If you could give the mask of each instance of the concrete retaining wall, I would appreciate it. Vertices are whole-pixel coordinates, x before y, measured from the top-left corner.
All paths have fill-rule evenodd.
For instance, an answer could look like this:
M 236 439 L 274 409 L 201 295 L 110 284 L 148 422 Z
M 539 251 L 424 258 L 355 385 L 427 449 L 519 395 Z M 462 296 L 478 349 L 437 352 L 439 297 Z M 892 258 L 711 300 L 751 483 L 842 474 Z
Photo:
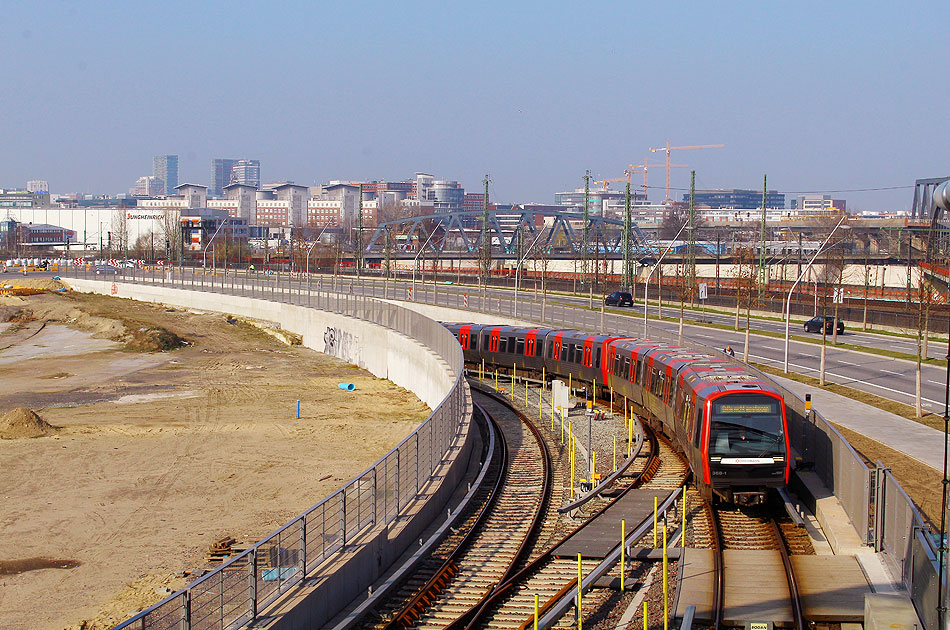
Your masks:
M 155 286 L 87 279 L 67 278 L 66 283 L 75 290 L 199 310 L 227 313 L 276 323 L 283 329 L 301 335 L 304 346 L 366 369 L 377 377 L 387 379 L 413 392 L 431 408 L 435 408 L 450 390 L 455 378 L 454 372 L 448 364 L 420 343 L 393 330 L 365 321 L 307 307 L 247 297 Z
M 413 392 L 431 408 L 435 408 L 451 390 L 457 375 L 447 362 L 416 340 L 383 326 L 316 309 L 254 298 L 149 285 L 130 284 L 99 280 L 68 278 L 67 283 L 75 290 L 205 311 L 222 312 L 275 323 L 285 330 L 301 335 L 303 345 L 364 368 L 378 377 L 387 379 Z M 448 502 L 466 473 L 473 446 L 472 409 L 470 398 L 463 414 L 459 438 L 447 455 L 447 460 L 433 472 L 432 482 L 423 487 L 406 516 L 386 527 L 377 527 L 349 544 L 345 556 L 328 560 L 319 577 L 306 580 L 300 587 L 289 591 L 259 617 L 256 626 L 273 630 L 301 630 L 322 626 L 339 613 L 353 599 L 366 591 L 410 545 L 419 539 L 434 520 L 443 516 Z

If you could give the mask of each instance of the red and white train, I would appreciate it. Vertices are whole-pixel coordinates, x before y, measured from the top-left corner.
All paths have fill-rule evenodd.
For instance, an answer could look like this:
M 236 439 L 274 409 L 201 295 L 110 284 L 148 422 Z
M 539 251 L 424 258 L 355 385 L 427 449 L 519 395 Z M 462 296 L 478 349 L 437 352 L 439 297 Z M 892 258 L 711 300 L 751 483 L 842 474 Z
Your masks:
M 790 472 L 790 454 L 785 403 L 781 394 L 763 379 L 722 356 L 639 338 L 588 334 L 577 330 L 536 329 L 494 325 L 446 324 L 460 342 L 467 364 L 481 364 L 505 371 L 514 369 L 528 375 L 558 377 L 597 388 L 598 397 L 604 398 L 609 388 L 628 399 L 641 418 L 668 436 L 688 461 L 698 488 L 704 496 L 739 504 L 763 503 L 768 489 L 787 485 Z

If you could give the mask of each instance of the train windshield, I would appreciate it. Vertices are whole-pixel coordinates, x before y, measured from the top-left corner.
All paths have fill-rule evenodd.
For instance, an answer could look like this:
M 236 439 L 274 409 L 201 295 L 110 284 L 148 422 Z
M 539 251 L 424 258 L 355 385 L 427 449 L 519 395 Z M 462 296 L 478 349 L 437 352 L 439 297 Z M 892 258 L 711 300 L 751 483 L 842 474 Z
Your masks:
M 709 444 L 709 456 L 730 457 L 763 457 L 784 456 L 785 449 L 781 403 L 779 399 L 757 394 L 737 394 L 720 397 L 712 402 Z

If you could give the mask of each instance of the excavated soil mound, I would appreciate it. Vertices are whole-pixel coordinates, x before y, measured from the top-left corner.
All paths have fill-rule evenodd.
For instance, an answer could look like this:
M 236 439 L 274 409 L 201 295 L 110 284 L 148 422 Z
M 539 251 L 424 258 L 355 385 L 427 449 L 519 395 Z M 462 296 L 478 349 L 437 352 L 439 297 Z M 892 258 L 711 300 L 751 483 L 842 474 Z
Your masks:
M 148 352 L 162 352 L 175 349 L 181 347 L 185 343 L 183 339 L 174 333 L 162 327 L 149 327 L 135 330 L 128 334 L 126 344 L 127 347 L 132 350 Z
M 32 438 L 49 435 L 57 429 L 45 421 L 31 409 L 21 407 L 13 410 L 0 417 L 0 439 Z

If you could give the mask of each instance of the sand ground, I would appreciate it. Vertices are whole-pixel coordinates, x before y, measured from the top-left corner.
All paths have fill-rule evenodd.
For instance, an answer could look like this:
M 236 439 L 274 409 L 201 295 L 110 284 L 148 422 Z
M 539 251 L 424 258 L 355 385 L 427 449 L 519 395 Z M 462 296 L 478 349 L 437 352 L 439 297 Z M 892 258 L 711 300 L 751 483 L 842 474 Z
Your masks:
M 355 367 L 298 346 L 286 346 L 256 328 L 218 314 L 199 314 L 105 297 L 69 294 L 0 299 L 0 319 L 30 320 L 0 327 L 0 415 L 16 407 L 29 407 L 57 429 L 49 436 L 27 439 L 0 439 L 0 612 L 0 628 L 29 628 L 108 627 L 163 597 L 166 589 L 183 586 L 203 565 L 208 544 L 226 535 L 242 541 L 260 537 L 327 495 L 394 446 L 426 416 L 429 410 L 414 395 Z M 181 336 L 188 345 L 166 352 L 129 351 L 138 331 L 157 326 Z M 356 383 L 355 392 L 344 392 L 336 386 L 341 380 Z M 301 400 L 301 419 L 295 419 L 296 400 Z

